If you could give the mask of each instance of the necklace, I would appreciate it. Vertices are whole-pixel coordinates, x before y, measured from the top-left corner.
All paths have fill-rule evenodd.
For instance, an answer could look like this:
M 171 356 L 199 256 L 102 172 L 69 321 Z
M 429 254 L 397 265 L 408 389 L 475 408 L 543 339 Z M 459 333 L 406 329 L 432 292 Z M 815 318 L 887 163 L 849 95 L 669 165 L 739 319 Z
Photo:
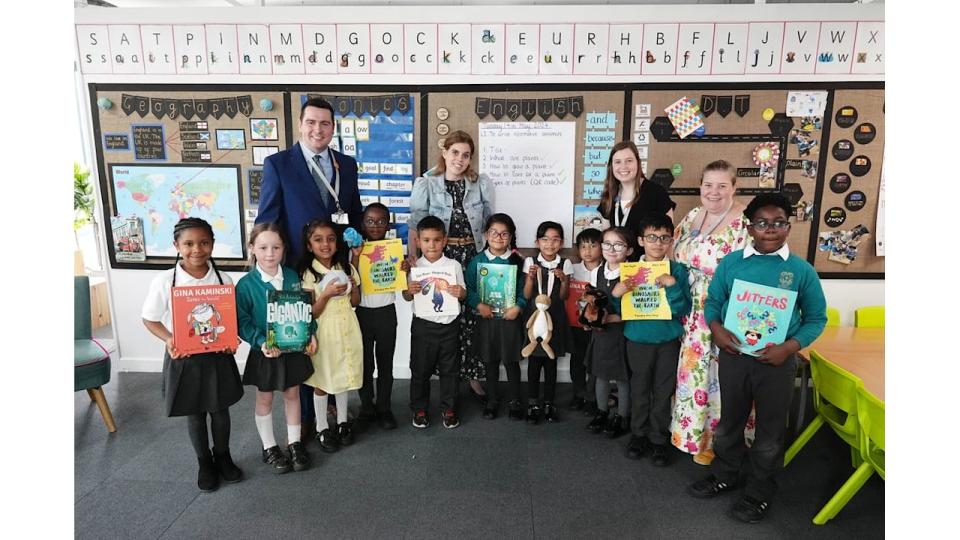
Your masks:
M 709 236 L 724 220 L 733 207 L 735 203 L 731 202 L 730 206 L 726 210 L 708 231 L 702 236 Z M 704 209 L 704 216 L 700 223 L 700 227 L 692 230 L 691 229 L 690 236 L 695 237 L 701 236 L 702 230 L 709 216 L 709 212 Z

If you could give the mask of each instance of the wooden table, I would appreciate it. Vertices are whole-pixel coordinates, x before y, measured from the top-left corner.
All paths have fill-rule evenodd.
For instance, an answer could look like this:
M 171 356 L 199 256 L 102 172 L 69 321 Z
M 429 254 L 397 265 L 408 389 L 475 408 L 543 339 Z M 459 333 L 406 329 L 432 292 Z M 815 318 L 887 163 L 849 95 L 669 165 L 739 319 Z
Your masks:
M 807 350 L 813 350 L 827 360 L 859 377 L 868 391 L 882 401 L 885 401 L 885 329 L 879 328 L 828 327 L 810 347 L 800 352 L 804 355 Z

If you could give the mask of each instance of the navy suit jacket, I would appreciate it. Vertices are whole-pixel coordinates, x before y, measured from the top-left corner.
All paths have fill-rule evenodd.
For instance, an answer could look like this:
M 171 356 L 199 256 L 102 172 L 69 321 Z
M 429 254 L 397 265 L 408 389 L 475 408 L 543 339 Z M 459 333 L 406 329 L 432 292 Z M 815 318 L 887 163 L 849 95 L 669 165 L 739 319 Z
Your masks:
M 285 262 L 289 266 L 295 266 L 303 252 L 303 228 L 307 222 L 316 219 L 331 220 L 337 206 L 331 204 L 329 208 L 324 206 L 320 188 L 316 183 L 309 169 L 299 142 L 290 148 L 272 155 L 265 159 L 260 199 L 256 223 L 273 222 L 281 225 L 291 245 Z M 359 176 L 355 159 L 330 149 L 339 166 L 340 179 L 338 197 L 341 207 L 348 215 L 350 224 L 359 231 L 363 209 L 360 200 L 357 180 Z

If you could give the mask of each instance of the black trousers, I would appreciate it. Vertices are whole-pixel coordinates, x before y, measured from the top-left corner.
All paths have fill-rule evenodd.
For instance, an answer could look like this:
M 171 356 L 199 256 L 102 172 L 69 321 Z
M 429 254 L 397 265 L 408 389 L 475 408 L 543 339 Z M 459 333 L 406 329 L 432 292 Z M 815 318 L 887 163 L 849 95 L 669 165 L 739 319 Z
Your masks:
M 397 321 L 395 305 L 391 304 L 383 307 L 375 308 L 357 307 L 355 311 L 362 334 L 363 350 L 363 382 L 359 394 L 361 402 L 361 411 L 366 413 L 390 411 L 393 379 L 393 363 L 396 341 Z M 376 392 L 374 392 L 374 361 L 377 369 Z
M 721 418 L 715 433 L 713 447 L 716 456 L 711 465 L 712 471 L 722 482 L 737 483 L 743 458 L 749 456 L 751 466 L 744 493 L 759 500 L 770 501 L 776 490 L 775 475 L 783 468 L 784 437 L 790 404 L 793 396 L 796 361 L 794 356 L 789 357 L 781 366 L 774 366 L 759 362 L 753 357 L 746 355 L 733 355 L 721 350 L 718 358 L 721 399 Z M 755 407 L 756 435 L 753 445 L 748 450 L 744 443 L 743 432 L 752 406 Z
M 587 372 L 585 364 L 585 355 L 587 346 L 591 336 L 590 332 L 579 328 L 571 327 L 572 339 L 572 345 L 569 369 L 572 385 L 573 393 L 573 397 L 579 397 L 591 400 L 593 392 L 585 386 L 587 376 Z
M 543 401 L 551 403 L 555 400 L 555 396 L 557 377 L 557 360 L 539 356 L 531 356 L 528 361 L 528 368 L 527 372 L 528 384 L 528 400 L 532 403 L 537 401 L 540 395 L 540 378 L 541 368 L 544 373 L 544 388 Z
M 679 340 L 656 344 L 644 344 L 626 340 L 627 361 L 630 374 L 631 434 L 640 437 L 647 437 L 652 444 L 665 445 L 670 441 L 670 426 L 672 414 L 672 397 L 676 388 L 676 374 L 678 365 L 680 345 Z
M 414 316 L 411 325 L 411 347 L 410 368 L 411 372 L 410 391 L 410 408 L 414 411 L 428 408 L 430 393 L 430 379 L 435 370 L 439 373 L 441 410 L 455 409 L 457 396 L 460 365 L 459 339 L 460 327 L 459 319 L 447 324 L 441 324 Z

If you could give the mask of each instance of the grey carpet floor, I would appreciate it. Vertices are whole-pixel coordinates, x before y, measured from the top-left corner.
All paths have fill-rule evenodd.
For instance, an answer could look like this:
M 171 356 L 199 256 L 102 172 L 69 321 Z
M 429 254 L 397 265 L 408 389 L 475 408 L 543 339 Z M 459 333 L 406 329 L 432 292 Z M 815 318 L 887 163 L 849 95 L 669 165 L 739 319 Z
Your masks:
M 214 493 L 200 493 L 196 486 L 196 463 L 183 418 L 166 418 L 161 412 L 160 373 L 115 373 L 105 390 L 119 429 L 108 435 L 98 411 L 83 391 L 75 394 L 75 534 L 77 538 L 294 538 L 308 535 L 324 538 L 802 538 L 882 538 L 884 534 L 884 483 L 875 474 L 836 518 L 822 528 L 812 524 L 811 518 L 852 473 L 847 447 L 824 427 L 781 475 L 779 492 L 763 524 L 744 525 L 725 515 L 737 496 L 730 494 L 704 502 L 685 495 L 684 486 L 706 474 L 706 469 L 677 451 L 669 468 L 654 468 L 648 460 L 632 461 L 623 456 L 628 437 L 611 440 L 586 432 L 587 418 L 580 413 L 564 411 L 559 424 L 533 426 L 507 419 L 505 413 L 493 422 L 481 419 L 481 405 L 462 389 L 460 428 L 444 430 L 434 400 L 430 428 L 417 431 L 410 424 L 407 381 L 395 381 L 393 409 L 401 426 L 394 432 L 373 428 L 358 436 L 355 444 L 334 454 L 322 454 L 314 441 L 307 445 L 315 464 L 309 471 L 274 476 L 260 461 L 260 443 L 253 420 L 254 392 L 249 386 L 242 400 L 232 408 L 231 453 L 246 475 L 242 482 L 223 486 Z M 273 409 L 277 439 L 285 440 L 281 399 L 277 395 Z M 558 402 L 567 404 L 570 384 L 559 384 Z M 352 392 L 350 407 L 355 412 L 359 399 Z

